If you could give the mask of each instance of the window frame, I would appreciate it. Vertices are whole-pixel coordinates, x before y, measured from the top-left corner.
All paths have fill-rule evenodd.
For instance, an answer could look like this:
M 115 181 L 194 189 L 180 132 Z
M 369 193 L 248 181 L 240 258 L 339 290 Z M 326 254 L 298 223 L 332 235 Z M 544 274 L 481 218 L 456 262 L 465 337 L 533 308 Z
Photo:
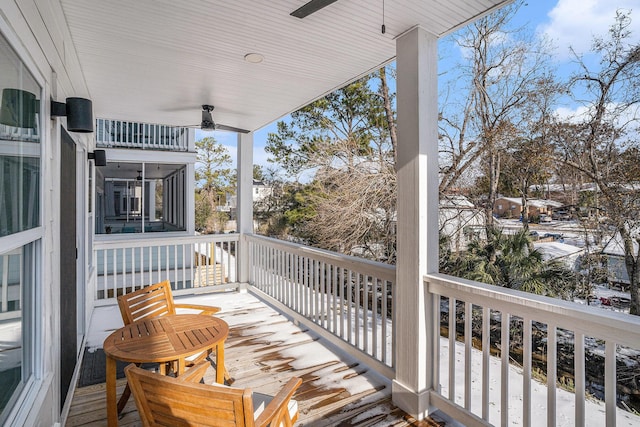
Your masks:
M 6 21 L 3 15 L 0 15 L 0 35 L 14 51 L 24 67 L 31 75 L 40 88 L 39 99 L 41 100 L 38 115 L 40 133 L 39 148 L 39 180 L 38 197 L 41 205 L 38 214 L 38 225 L 26 230 L 0 237 L 0 254 L 25 247 L 30 253 L 29 286 L 22 289 L 22 325 L 23 329 L 22 356 L 22 379 L 20 387 L 16 388 L 8 404 L 2 421 L 7 424 L 24 425 L 32 411 L 34 404 L 43 390 L 46 377 L 45 361 L 44 324 L 45 311 L 43 307 L 45 299 L 44 297 L 43 274 L 45 262 L 45 191 L 44 187 L 45 177 L 49 170 L 45 161 L 51 135 L 47 120 L 49 112 L 44 101 L 49 99 L 47 82 L 12 27 Z

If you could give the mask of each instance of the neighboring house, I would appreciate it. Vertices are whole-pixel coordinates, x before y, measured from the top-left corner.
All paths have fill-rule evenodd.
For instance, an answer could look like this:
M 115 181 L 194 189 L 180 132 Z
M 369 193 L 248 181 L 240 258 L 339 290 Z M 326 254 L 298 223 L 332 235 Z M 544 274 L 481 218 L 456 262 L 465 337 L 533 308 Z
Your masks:
M 594 191 L 595 187 L 594 183 L 577 183 L 573 184 L 569 183 L 565 184 L 561 183 L 550 183 L 546 184 L 531 185 L 529 188 L 529 195 L 560 201 L 567 205 L 576 205 L 580 203 L 581 196 L 581 192 L 586 191 Z
M 630 282 L 624 260 L 624 245 L 620 233 L 616 233 L 607 243 L 603 249 L 602 252 L 606 259 L 606 264 L 608 276 L 608 281 L 610 285 L 625 287 L 629 285 Z M 637 241 L 634 238 L 633 243 L 633 249 L 634 253 L 638 253 L 639 246 Z
M 523 210 L 522 198 L 502 197 L 495 200 L 493 212 L 495 216 L 508 218 L 520 218 Z M 543 215 L 551 216 L 554 209 L 562 208 L 563 204 L 554 200 L 544 199 L 528 199 L 527 203 L 529 211 L 529 219 Z
M 266 184 L 261 180 L 255 180 L 254 178 L 252 192 L 253 196 L 253 203 L 260 202 L 273 194 L 273 187 Z
M 448 237 L 450 250 L 456 252 L 466 250 L 468 243 L 474 239 L 486 239 L 486 216 L 483 210 L 478 208 L 465 197 L 460 195 L 445 195 L 440 199 L 439 206 L 439 225 L 440 233 Z
M 262 201 L 269 196 L 273 195 L 273 187 L 266 184 L 260 180 L 253 179 L 252 190 L 252 199 L 255 207 L 255 205 Z M 235 218 L 236 207 L 237 203 L 237 196 L 234 194 L 227 193 L 226 197 L 227 203 L 219 209 L 227 212 L 231 212 L 231 216 Z

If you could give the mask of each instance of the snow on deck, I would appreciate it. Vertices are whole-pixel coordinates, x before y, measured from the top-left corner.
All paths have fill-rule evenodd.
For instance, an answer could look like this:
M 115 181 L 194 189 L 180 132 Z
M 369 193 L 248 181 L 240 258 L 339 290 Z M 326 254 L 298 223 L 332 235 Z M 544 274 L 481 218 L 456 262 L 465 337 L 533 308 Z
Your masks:
M 300 424 L 307 426 L 357 425 L 378 426 L 397 426 L 408 425 L 404 414 L 391 403 L 389 381 L 323 341 L 302 326 L 296 325 L 252 294 L 246 293 L 227 292 L 177 298 L 181 302 L 219 306 L 223 310 L 217 314 L 228 323 L 231 331 L 225 346 L 226 365 L 236 387 L 250 387 L 255 391 L 274 394 L 291 376 L 300 376 L 304 382 L 295 396 L 300 406 Z M 101 348 L 105 337 L 123 324 L 117 306 L 95 308 L 87 340 L 87 347 L 91 349 Z M 522 425 L 523 380 L 521 368 L 511 366 L 509 372 L 509 413 L 510 425 Z M 500 359 L 490 357 L 490 423 L 500 424 Z M 574 394 L 557 388 L 557 426 L 574 426 Z M 472 411 L 478 415 L 481 411 L 481 353 L 474 349 L 472 353 Z M 532 419 L 546 423 L 547 391 L 546 385 L 532 380 Z M 587 426 L 604 425 L 604 403 L 589 398 L 586 402 Z M 448 340 L 441 339 L 440 380 L 443 395 L 448 397 Z M 617 426 L 640 426 L 640 417 L 618 408 Z M 461 373 L 464 365 L 464 344 L 456 343 L 456 369 Z M 456 403 L 463 404 L 464 389 L 463 376 L 459 374 L 456 379 Z M 211 369 L 205 380 L 212 381 L 214 373 Z

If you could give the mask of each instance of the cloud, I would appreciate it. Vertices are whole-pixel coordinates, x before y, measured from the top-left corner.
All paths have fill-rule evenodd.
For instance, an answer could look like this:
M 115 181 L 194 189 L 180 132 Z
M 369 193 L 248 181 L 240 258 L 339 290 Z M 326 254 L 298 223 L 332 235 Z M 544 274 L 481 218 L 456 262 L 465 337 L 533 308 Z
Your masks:
M 558 48 L 557 55 L 559 60 L 563 61 L 571 58 L 569 47 L 573 48 L 578 54 L 587 52 L 591 47 L 594 36 L 605 36 L 609 28 L 613 23 L 618 9 L 632 11 L 630 28 L 633 40 L 640 41 L 640 8 L 637 0 L 558 0 L 557 4 L 548 14 L 549 22 L 539 26 L 538 31 L 549 37 Z
M 608 119 L 614 119 L 615 124 L 624 128 L 634 135 L 639 131 L 640 106 L 633 106 L 620 111 L 620 105 L 611 103 L 607 105 L 606 109 L 608 113 Z M 581 123 L 588 120 L 589 116 L 593 114 L 592 107 L 582 106 L 577 106 L 573 108 L 567 107 L 560 107 L 555 110 L 556 117 L 563 121 L 576 124 Z M 617 114 L 616 116 L 610 114 Z
M 560 107 L 555 111 L 556 115 L 559 119 L 563 121 L 567 121 L 571 123 L 579 123 L 585 120 L 589 111 L 585 106 L 579 106 L 575 108 L 564 107 Z

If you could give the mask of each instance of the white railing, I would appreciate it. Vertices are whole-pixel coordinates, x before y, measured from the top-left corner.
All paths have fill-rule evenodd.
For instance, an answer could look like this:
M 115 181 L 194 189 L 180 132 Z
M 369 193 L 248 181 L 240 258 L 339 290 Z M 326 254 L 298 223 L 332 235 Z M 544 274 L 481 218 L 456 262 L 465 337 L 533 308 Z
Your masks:
M 239 234 L 216 234 L 210 235 L 179 237 L 166 237 L 150 239 L 133 236 L 115 240 L 112 235 L 102 240 L 96 239 L 94 246 L 94 264 L 96 268 L 96 279 L 95 300 L 111 299 L 146 285 L 170 279 L 173 290 L 190 289 L 215 286 L 237 282 L 236 256 L 239 238 Z
M 395 276 L 395 267 L 327 251 L 259 236 L 246 236 L 249 243 L 250 284 L 310 322 L 329 332 L 334 336 L 356 348 L 384 375 L 393 375 L 393 346 L 394 336 L 391 303 L 393 299 Z
M 40 142 L 40 136 L 38 128 L 22 128 L 16 127 L 0 124 L 0 140 L 16 141 L 36 142 Z
M 429 292 L 434 295 L 434 307 L 438 312 L 432 319 L 447 319 L 441 324 L 436 320 L 434 327 L 446 332 L 449 341 L 435 340 L 433 358 L 435 362 L 435 384 L 441 384 L 443 391 L 430 399 L 433 405 L 459 419 L 461 413 L 467 415 L 468 425 L 507 425 L 515 418 L 521 419 L 524 426 L 563 424 L 561 418 L 575 426 L 596 425 L 616 426 L 617 389 L 623 390 L 625 386 L 616 375 L 618 366 L 629 366 L 631 376 L 640 376 L 640 317 L 595 309 L 564 301 L 529 294 L 442 275 L 430 275 L 424 278 Z M 587 388 L 592 394 L 605 400 L 605 414 L 602 419 L 587 418 L 585 402 Z M 546 420 L 539 418 L 540 402 L 533 404 L 532 381 L 546 381 L 546 409 Z M 559 385 L 574 390 L 572 414 L 560 414 L 560 409 L 565 410 L 568 402 L 560 404 Z M 597 396 L 600 387 L 592 384 L 603 378 L 603 396 Z M 520 373 L 513 374 L 514 360 L 522 368 Z M 491 356 L 492 351 L 499 354 L 499 359 Z M 532 410 L 535 406 L 535 414 L 532 420 Z
M 433 353 L 428 359 L 427 372 L 433 372 L 435 388 L 429 400 L 433 406 L 467 425 L 572 425 L 579 426 L 592 425 L 615 426 L 618 419 L 630 417 L 632 423 L 640 419 L 625 407 L 631 396 L 637 392 L 637 382 L 640 375 L 640 317 L 598 309 L 574 303 L 479 283 L 439 274 L 425 276 L 425 284 L 434 301 L 426 315 L 434 329 Z M 342 343 L 341 348 L 350 347 L 378 364 L 390 368 L 380 372 L 393 378 L 394 362 L 392 307 L 395 278 L 395 267 L 282 241 L 251 235 L 246 237 L 249 244 L 250 283 L 296 319 L 301 319 Z
M 188 128 L 156 124 L 151 124 L 116 120 L 100 119 L 96 119 L 96 146 L 102 148 L 127 148 L 161 150 L 182 151 L 188 151 L 189 143 L 189 135 Z
M 22 292 L 24 288 L 23 283 L 23 261 L 22 248 L 18 248 L 0 255 L 0 321 L 11 319 L 20 318 L 22 314 Z

